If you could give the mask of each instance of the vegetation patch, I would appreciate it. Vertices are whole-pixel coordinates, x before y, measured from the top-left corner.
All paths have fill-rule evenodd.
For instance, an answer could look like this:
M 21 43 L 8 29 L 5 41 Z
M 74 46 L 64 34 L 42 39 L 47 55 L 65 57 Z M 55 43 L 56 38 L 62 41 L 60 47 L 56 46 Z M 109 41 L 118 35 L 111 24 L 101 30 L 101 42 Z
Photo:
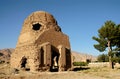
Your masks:
M 76 66 L 88 66 L 88 63 L 84 62 L 74 62 L 73 65 Z

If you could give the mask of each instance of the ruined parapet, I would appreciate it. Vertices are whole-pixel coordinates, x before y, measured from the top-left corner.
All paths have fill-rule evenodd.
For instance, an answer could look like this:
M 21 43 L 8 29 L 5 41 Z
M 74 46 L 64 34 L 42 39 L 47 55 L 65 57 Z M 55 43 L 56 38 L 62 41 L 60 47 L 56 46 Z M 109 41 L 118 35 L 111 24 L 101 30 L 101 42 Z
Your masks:
M 11 57 L 11 67 L 14 68 L 21 69 L 19 68 L 25 67 L 23 68 L 28 68 L 32 71 L 54 71 L 54 68 L 55 68 L 59 71 L 63 71 L 68 70 L 71 66 L 71 52 L 69 40 L 68 36 L 64 34 L 61 30 L 62 29 L 58 26 L 57 22 L 52 15 L 46 12 L 42 11 L 38 11 L 33 13 L 25 19 L 19 38 L 17 43 L 16 48 L 14 52 Z M 54 65 L 55 62 L 57 65 Z M 55 67 L 53 66 L 57 66 Z

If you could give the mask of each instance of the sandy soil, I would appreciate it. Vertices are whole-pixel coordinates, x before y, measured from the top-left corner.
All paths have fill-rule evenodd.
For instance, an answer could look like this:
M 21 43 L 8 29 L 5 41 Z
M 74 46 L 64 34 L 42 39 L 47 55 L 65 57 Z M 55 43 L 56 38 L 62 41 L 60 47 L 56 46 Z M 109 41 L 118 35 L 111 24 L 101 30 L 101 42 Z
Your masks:
M 81 69 L 81 68 L 76 71 L 72 71 L 58 72 L 37 72 L 23 71 L 19 71 L 19 73 L 15 74 L 11 73 L 10 68 L 9 70 L 9 66 L 5 65 L 4 64 L 1 68 L 0 66 L 0 79 L 120 79 L 120 68 L 115 68 L 114 70 L 104 67 L 106 68 L 91 68 L 83 69 L 85 68 Z
M 66 72 L 68 71 L 64 72 L 45 72 L 39 73 L 27 72 L 23 72 L 20 74 L 13 74 L 8 76 L 4 76 L 0 78 L 1 79 L 120 79 L 120 71 L 115 72 L 113 71 L 108 72 L 107 70 L 106 72 L 100 71 L 101 72 L 97 71 L 90 71 L 86 70 L 88 71 L 78 71 L 76 72 L 72 71 Z
M 47 73 L 35 74 L 31 73 L 33 74 L 29 73 L 27 73 L 25 77 L 25 75 L 19 75 L 19 74 L 8 76 L 1 78 L 2 79 L 109 79 L 107 78 L 101 77 L 88 74 L 81 73 L 75 72 L 56 72 L 58 73 L 52 72 L 54 73 Z

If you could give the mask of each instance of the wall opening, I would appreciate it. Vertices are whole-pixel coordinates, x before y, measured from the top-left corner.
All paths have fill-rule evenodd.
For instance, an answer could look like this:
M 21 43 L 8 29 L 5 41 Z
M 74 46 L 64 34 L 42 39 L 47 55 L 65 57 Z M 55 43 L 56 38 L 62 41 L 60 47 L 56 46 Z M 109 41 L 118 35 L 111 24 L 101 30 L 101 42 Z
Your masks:
M 21 68 L 26 68 L 27 60 L 28 59 L 24 56 L 23 58 L 22 56 L 21 63 Z
M 51 62 L 51 66 L 50 71 L 53 72 L 58 72 L 59 66 L 58 62 L 59 64 L 59 56 L 60 56 L 59 52 L 55 51 L 57 50 L 52 50 L 52 54 L 51 57 L 52 55 L 51 59 L 52 57 Z
M 33 26 L 32 29 L 37 31 L 38 30 L 40 29 L 41 25 L 42 24 L 37 23 L 32 25 Z
M 66 70 L 70 68 L 71 68 L 71 54 L 69 49 L 66 49 Z
M 41 47 L 40 52 L 40 63 L 41 61 L 40 65 L 41 67 L 44 66 L 44 51 L 43 47 Z

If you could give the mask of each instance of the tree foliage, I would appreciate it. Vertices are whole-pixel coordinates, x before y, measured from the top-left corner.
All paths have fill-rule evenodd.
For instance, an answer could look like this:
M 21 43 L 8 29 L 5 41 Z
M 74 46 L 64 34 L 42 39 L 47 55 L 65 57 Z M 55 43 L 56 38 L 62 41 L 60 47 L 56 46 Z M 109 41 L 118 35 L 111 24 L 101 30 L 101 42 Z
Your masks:
M 115 48 L 119 48 L 120 46 L 120 25 L 116 25 L 114 22 L 110 21 L 106 21 L 104 25 L 98 30 L 98 37 L 93 37 L 93 39 L 97 41 L 99 44 L 95 44 L 94 47 L 101 52 L 105 51 L 105 50 L 108 46 L 107 45 L 109 40 L 111 43 L 111 47 L 118 46 Z
M 94 47 L 101 52 L 105 51 L 106 49 L 107 47 L 108 49 L 108 51 L 109 61 L 112 62 L 112 55 L 111 54 L 115 52 L 119 53 L 120 51 L 120 24 L 118 25 L 117 26 L 114 22 L 110 21 L 106 21 L 104 25 L 98 30 L 98 37 L 95 37 L 94 35 L 93 40 L 94 40 L 98 42 L 98 44 L 95 44 Z

